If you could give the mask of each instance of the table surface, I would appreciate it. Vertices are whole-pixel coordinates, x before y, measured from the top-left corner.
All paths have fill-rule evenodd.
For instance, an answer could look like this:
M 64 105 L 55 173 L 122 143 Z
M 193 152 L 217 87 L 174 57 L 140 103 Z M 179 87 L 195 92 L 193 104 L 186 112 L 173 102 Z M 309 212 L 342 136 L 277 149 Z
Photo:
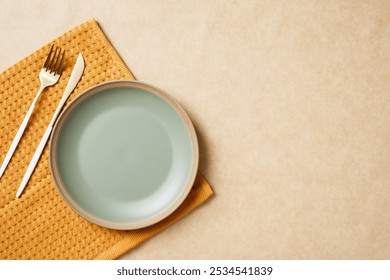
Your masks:
M 122 257 L 126 259 L 390 259 L 390 249 L 390 1 L 111 1 L 2 1 L 0 31 L 2 36 L 0 70 L 4 70 L 48 42 L 70 29 L 92 18 L 96 19 L 114 47 L 138 79 L 155 85 L 170 93 L 187 111 L 196 128 L 200 146 L 200 169 L 217 194 L 193 213 Z

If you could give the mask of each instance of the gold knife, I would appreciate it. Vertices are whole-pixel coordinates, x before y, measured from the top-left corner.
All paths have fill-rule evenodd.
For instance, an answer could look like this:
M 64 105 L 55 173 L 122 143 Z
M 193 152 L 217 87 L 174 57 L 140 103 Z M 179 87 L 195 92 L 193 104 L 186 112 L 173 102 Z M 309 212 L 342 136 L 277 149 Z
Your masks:
M 19 198 L 27 184 L 34 170 L 39 159 L 48 140 L 52 130 L 55 122 L 61 110 L 69 96 L 74 89 L 78 83 L 82 75 L 85 66 L 83 57 L 81 53 L 79 53 L 77 60 L 73 69 L 67 85 L 59 104 L 53 116 L 51 121 L 44 134 L 36 150 L 23 178 L 16 195 L 17 198 Z

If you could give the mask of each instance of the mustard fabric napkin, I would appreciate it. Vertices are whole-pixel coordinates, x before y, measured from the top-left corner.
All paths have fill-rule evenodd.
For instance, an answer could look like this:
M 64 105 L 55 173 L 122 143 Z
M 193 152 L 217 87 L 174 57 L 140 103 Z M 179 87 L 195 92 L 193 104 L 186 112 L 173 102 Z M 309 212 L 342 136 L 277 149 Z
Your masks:
M 124 79 L 135 79 L 109 42 L 95 20 L 90 20 L 59 37 L 0 74 L 0 161 L 2 161 L 40 85 L 38 75 L 51 45 L 60 46 L 66 50 L 63 75 L 55 86 L 47 88 L 40 98 L 21 141 L 0 181 L 0 259 L 114 259 L 151 237 L 181 218 L 209 198 L 214 193 L 206 180 L 199 173 L 189 195 L 182 205 L 172 214 L 164 220 L 152 226 L 143 229 L 128 231 L 111 230 L 93 224 L 80 217 L 67 206 L 56 190 L 51 178 L 48 161 L 48 144 L 21 198 L 16 200 L 15 194 L 30 160 L 52 116 L 64 90 L 78 53 L 82 51 L 86 64 L 85 71 L 77 87 L 70 97 L 68 102 L 90 86 L 109 80 Z

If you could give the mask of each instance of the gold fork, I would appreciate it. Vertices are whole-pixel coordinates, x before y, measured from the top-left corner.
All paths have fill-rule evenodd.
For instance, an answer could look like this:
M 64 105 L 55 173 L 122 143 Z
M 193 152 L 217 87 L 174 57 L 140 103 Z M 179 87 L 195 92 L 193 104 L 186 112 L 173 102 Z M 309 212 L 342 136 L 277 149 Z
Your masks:
M 33 101 L 23 120 L 7 153 L 0 168 L 0 179 L 3 174 L 24 132 L 30 118 L 32 114 L 34 108 L 41 94 L 46 87 L 54 85 L 59 79 L 61 75 L 62 71 L 64 56 L 65 52 L 62 52 L 61 48 L 57 47 L 56 46 L 55 51 L 52 45 L 43 67 L 39 73 L 39 77 L 41 84 L 40 88 Z

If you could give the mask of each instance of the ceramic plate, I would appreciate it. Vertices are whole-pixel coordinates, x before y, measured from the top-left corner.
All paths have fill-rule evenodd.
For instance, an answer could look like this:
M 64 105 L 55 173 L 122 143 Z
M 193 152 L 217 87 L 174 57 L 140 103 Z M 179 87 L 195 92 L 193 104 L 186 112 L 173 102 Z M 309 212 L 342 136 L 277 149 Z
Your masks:
M 171 214 L 183 201 L 188 194 L 195 179 L 198 163 L 198 144 L 194 128 L 185 112 L 173 98 L 159 89 L 144 83 L 132 81 L 112 81 L 95 86 L 81 94 L 66 107 L 55 125 L 50 144 L 50 168 L 57 188 L 64 199 L 77 213 L 95 224 L 114 229 L 136 229 L 156 223 Z

